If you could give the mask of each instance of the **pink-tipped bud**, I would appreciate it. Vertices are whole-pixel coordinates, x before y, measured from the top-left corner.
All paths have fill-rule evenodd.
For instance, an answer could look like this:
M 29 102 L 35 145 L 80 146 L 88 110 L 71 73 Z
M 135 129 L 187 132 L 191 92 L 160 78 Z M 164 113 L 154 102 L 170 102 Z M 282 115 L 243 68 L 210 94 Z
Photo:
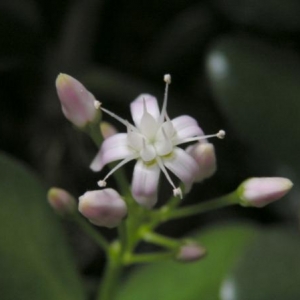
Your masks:
M 76 202 L 74 198 L 70 193 L 63 189 L 54 187 L 49 190 L 47 195 L 48 201 L 52 208 L 58 213 L 62 215 L 71 214 L 75 212 L 76 206 Z
M 194 145 L 189 146 L 186 150 L 186 152 L 192 156 L 196 161 L 198 163 L 199 169 L 198 173 L 194 181 L 196 182 L 200 182 L 205 179 L 211 177 L 215 172 L 217 168 L 216 163 L 216 159 L 215 152 L 213 144 L 206 142 L 201 142 L 203 143 L 198 143 Z
M 79 210 L 81 214 L 88 218 L 90 222 L 98 226 L 102 226 L 106 227 L 111 228 L 118 226 L 127 213 L 127 208 L 126 204 L 119 194 L 113 189 L 109 188 L 103 190 L 89 191 L 87 192 L 79 198 Z
M 238 191 L 239 196 L 241 200 L 240 204 L 244 206 L 262 207 L 281 198 L 289 192 L 293 185 L 293 184 L 290 180 L 286 178 L 276 177 L 263 177 L 261 178 L 251 178 L 245 181 L 239 186 Z
M 96 110 L 95 103 L 96 99 L 94 97 L 79 81 L 72 77 L 66 74 L 59 74 L 56 80 L 56 87 L 59 98 L 62 106 L 62 110 L 66 118 L 75 125 L 80 128 L 84 127 L 87 123 L 95 120 L 97 114 L 100 110 Z
M 115 135 L 117 133 L 117 129 L 111 124 L 107 122 L 104 121 L 100 123 L 100 128 L 103 138 L 106 139 L 110 137 L 111 136 Z
M 191 242 L 184 245 L 182 245 L 176 258 L 180 261 L 183 262 L 193 262 L 198 260 L 202 258 L 206 255 L 207 252 L 205 248 L 200 245 L 193 242 Z

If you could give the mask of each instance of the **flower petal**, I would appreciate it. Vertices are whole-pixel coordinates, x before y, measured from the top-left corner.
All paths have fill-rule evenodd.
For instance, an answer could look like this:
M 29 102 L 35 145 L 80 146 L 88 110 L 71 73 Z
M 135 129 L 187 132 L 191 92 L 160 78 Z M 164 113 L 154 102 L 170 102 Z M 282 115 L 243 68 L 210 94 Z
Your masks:
M 132 131 L 128 131 L 127 136 L 127 138 L 128 146 L 132 147 L 134 150 L 139 151 L 143 148 L 143 144 L 144 138 L 140 133 Z
M 151 114 L 146 111 L 147 112 L 144 112 L 142 117 L 140 121 L 139 128 L 140 132 L 148 139 L 150 140 L 154 139 L 155 136 L 158 128 L 158 124 L 157 122 Z
M 99 171 L 108 163 L 118 160 L 123 159 L 134 154 L 134 152 L 129 146 L 128 148 L 127 138 L 127 134 L 125 133 L 121 133 L 112 136 L 106 139 L 103 143 L 100 150 L 92 162 L 90 166 L 90 168 L 94 171 Z
M 195 136 L 200 136 L 204 135 L 203 131 L 202 130 L 195 119 L 189 116 L 185 115 L 176 118 L 171 121 L 174 127 L 176 134 L 173 140 L 176 146 L 177 145 L 183 143 L 184 143 L 184 139 L 189 138 Z
M 150 165 L 145 164 L 140 160 L 138 160 L 134 168 L 132 184 L 132 194 L 136 201 L 141 205 L 148 208 L 152 208 L 156 204 L 157 200 L 157 196 L 158 184 L 160 174 L 160 170 L 159 166 L 155 163 Z
M 157 101 L 157 99 L 153 96 L 149 94 L 142 94 L 136 98 L 132 103 L 131 101 L 130 107 L 132 118 L 134 122 L 137 127 L 139 126 L 144 112 L 144 102 L 145 100 L 147 110 L 150 115 L 157 121 L 159 118 L 160 113 Z
M 152 146 L 154 145 L 145 145 L 141 152 L 139 153 L 141 158 L 144 162 L 149 162 L 153 160 L 156 156 L 156 152 L 154 147 Z
M 196 161 L 188 154 L 182 149 L 177 147 L 175 147 L 173 151 L 173 155 L 169 158 L 163 158 L 163 162 L 165 166 L 179 178 L 185 185 L 185 192 L 188 192 L 194 179 L 198 172 L 198 166 Z

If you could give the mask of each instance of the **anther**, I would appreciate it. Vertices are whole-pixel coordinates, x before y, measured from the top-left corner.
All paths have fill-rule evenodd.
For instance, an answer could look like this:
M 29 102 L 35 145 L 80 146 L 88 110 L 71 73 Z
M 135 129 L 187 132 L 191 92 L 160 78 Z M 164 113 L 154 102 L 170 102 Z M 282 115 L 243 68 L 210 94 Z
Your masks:
M 96 110 L 100 109 L 102 103 L 100 101 L 96 100 L 94 100 L 94 106 Z
M 107 183 L 105 180 L 102 180 L 98 181 L 99 188 L 100 187 L 106 187 Z
M 220 130 L 217 134 L 216 136 L 220 139 L 224 139 L 225 138 L 226 132 L 224 130 Z
M 171 84 L 171 75 L 169 74 L 165 74 L 164 77 L 164 82 L 168 83 L 166 84 Z
M 173 194 L 175 197 L 178 196 L 182 199 L 183 198 L 182 191 L 180 187 L 173 189 Z

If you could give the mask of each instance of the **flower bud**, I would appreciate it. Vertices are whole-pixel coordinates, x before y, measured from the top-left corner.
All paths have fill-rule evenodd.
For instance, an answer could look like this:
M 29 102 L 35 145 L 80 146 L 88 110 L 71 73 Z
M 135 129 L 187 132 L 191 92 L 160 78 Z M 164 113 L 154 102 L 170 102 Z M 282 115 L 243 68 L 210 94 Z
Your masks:
M 281 198 L 288 193 L 291 188 L 292 188 L 293 184 L 290 180 L 286 178 L 276 177 L 264 177 L 260 178 L 251 178 L 243 182 L 239 187 L 237 191 L 240 198 L 240 204 L 244 206 L 262 207 L 268 204 Z
M 49 190 L 47 195 L 48 201 L 52 208 L 58 213 L 63 215 L 70 214 L 74 213 L 76 208 L 76 202 L 73 196 L 65 190 L 60 188 L 59 188 L 54 187 Z
M 205 179 L 210 177 L 215 173 L 216 169 L 216 159 L 215 152 L 213 144 L 206 142 L 202 142 L 194 145 L 189 146 L 186 150 L 186 152 L 194 158 L 198 164 L 199 168 L 199 169 L 198 173 L 195 178 L 195 182 L 200 182 Z
M 111 136 L 115 135 L 117 133 L 117 129 L 111 124 L 107 122 L 104 121 L 100 123 L 100 128 L 103 138 L 106 139 L 110 137 Z
M 96 109 L 94 104 L 96 100 L 92 94 L 76 79 L 66 74 L 59 74 L 56 80 L 56 87 L 59 98 L 62 106 L 62 110 L 66 118 L 76 126 L 81 128 L 85 126 L 89 122 L 91 122 L 95 120 L 97 114 L 100 110 Z
M 192 242 L 182 245 L 176 258 L 177 258 L 177 260 L 184 262 L 193 262 L 198 260 L 202 258 L 206 255 L 206 249 L 203 247 L 193 242 Z
M 126 204 L 119 194 L 113 189 L 108 188 L 103 190 L 89 191 L 87 192 L 79 198 L 79 210 L 81 214 L 88 218 L 90 222 L 98 226 L 104 226 L 110 228 L 117 227 L 127 213 L 127 208 Z

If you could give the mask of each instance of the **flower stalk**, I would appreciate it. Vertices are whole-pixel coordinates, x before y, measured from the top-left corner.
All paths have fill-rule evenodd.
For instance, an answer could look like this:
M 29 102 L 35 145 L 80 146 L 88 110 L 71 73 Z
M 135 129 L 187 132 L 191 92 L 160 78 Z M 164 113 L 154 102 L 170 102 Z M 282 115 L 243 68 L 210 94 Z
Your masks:
M 120 276 L 123 269 L 123 265 L 121 259 L 121 244 L 117 241 L 113 243 L 109 247 L 107 254 L 107 262 L 104 273 L 102 281 L 99 288 L 98 294 L 96 300 L 112 300 L 117 291 L 116 286 Z
M 188 206 L 186 207 L 176 209 L 178 210 L 161 211 L 160 214 L 161 220 L 164 221 L 175 220 L 173 219 L 183 218 L 204 213 L 229 206 L 239 204 L 240 199 L 238 195 L 235 190 L 234 192 L 221 197 L 216 198 L 202 203 Z

